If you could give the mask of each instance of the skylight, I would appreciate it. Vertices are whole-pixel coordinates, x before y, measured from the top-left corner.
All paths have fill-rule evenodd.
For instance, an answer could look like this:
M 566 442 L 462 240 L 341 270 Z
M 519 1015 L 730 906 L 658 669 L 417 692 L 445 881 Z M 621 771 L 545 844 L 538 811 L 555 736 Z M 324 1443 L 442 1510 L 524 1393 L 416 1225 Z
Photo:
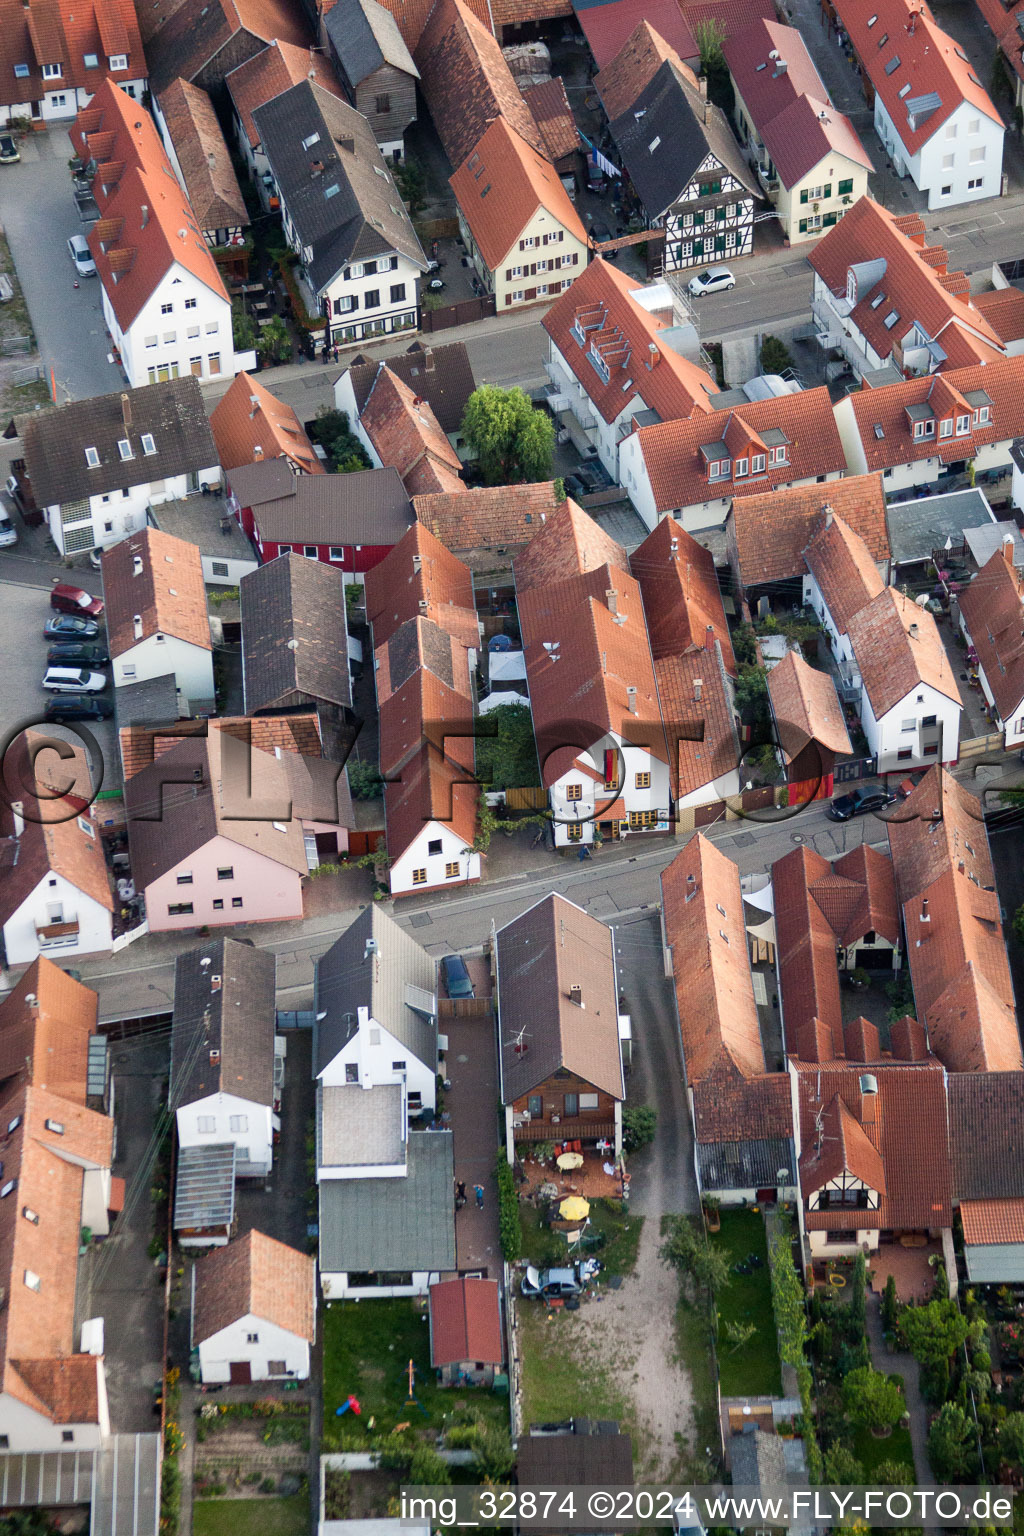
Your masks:
M 881 424 L 875 422 L 873 429 L 876 439 L 881 440 L 885 438 L 884 430 Z
M 88 467 L 99 467 L 100 461 L 98 450 L 93 446 L 89 446 L 85 448 L 85 454 Z
M 143 433 L 141 439 L 144 455 L 151 456 L 156 454 L 156 447 L 153 435 L 149 433 Z
M 910 83 L 908 82 L 901 87 L 898 93 L 898 97 L 901 99 L 905 98 L 910 93 L 911 87 Z
M 896 54 L 885 66 L 885 74 L 890 77 L 900 66 L 900 58 Z
M 126 439 L 118 440 L 118 447 L 119 455 L 122 461 L 132 460 L 133 454 L 130 441 Z
M 660 136 L 656 136 L 649 144 L 649 152 L 653 154 L 660 145 L 661 144 L 661 140 Z
M 302 149 L 307 150 L 320 141 L 320 136 L 319 131 L 316 131 L 302 140 Z
M 324 200 L 332 198 L 338 194 L 340 189 L 338 183 L 333 183 L 324 190 Z
M 873 310 L 877 310 L 885 300 L 886 295 L 883 293 L 879 293 L 871 302 L 870 306 Z
M 885 317 L 884 324 L 887 329 L 891 329 L 897 322 L 899 318 L 898 312 L 893 310 Z

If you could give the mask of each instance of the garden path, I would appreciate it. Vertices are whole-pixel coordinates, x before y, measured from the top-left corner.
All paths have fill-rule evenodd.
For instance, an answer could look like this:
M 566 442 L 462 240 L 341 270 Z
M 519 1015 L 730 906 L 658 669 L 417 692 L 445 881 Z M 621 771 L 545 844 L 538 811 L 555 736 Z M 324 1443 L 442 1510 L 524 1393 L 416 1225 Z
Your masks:
M 882 1322 L 880 1297 L 868 1289 L 866 1299 L 867 1331 L 872 1363 L 874 1368 L 887 1374 L 898 1373 L 903 1378 L 917 1483 L 925 1486 L 933 1482 L 927 1454 L 928 1412 L 920 1391 L 918 1363 L 910 1353 L 887 1349 Z

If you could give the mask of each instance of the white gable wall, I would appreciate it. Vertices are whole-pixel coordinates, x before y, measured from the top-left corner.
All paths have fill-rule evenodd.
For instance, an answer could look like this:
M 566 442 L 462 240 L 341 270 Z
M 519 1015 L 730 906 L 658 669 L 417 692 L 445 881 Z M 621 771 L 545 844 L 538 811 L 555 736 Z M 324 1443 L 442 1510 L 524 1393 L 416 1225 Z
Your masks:
M 248 1362 L 252 1381 L 295 1379 L 308 1379 L 310 1348 L 306 1339 L 250 1313 L 200 1343 L 198 1347 L 202 1382 L 207 1384 L 226 1383 L 230 1381 L 232 1363 Z
M 113 659 L 113 676 L 115 687 L 155 678 L 173 671 L 179 695 L 179 703 L 187 715 L 192 702 L 214 699 L 215 694 L 212 649 L 206 649 L 172 635 L 159 633 L 148 636 Z
M 394 860 L 389 872 L 391 894 L 398 895 L 452 886 L 479 880 L 481 872 L 480 854 L 474 850 L 446 823 L 431 822 L 426 824 L 410 845 Z M 417 871 L 424 871 L 424 879 L 415 879 Z M 458 865 L 457 873 L 449 873 L 449 866 Z
M 366 1089 L 385 1084 L 405 1083 L 408 1098 L 419 1094 L 422 1108 L 433 1112 L 436 1101 L 436 1062 L 423 1063 L 385 1027 L 371 1016 L 366 1008 L 360 1007 L 358 1011 L 358 1027 L 353 1037 L 319 1075 L 325 1086 L 343 1085 L 354 1080 L 348 1068 L 354 1069 L 356 1082 Z M 416 1114 L 417 1110 L 414 1097 L 409 1113 Z
M 55 959 L 58 963 L 66 957 L 109 951 L 112 943 L 112 914 L 92 897 L 80 891 L 63 875 L 51 871 L 44 875 L 35 889 L 21 904 L 3 926 L 3 936 L 8 965 L 28 964 L 41 953 Z M 59 922 L 69 922 L 76 919 L 79 925 L 78 934 L 67 940 L 40 941 L 36 926 Z
M 272 1167 L 274 1118 L 272 1108 L 226 1092 L 218 1092 L 181 1106 L 175 1111 L 179 1146 L 186 1147 L 232 1143 L 237 1147 L 236 1174 L 243 1177 L 264 1177 Z

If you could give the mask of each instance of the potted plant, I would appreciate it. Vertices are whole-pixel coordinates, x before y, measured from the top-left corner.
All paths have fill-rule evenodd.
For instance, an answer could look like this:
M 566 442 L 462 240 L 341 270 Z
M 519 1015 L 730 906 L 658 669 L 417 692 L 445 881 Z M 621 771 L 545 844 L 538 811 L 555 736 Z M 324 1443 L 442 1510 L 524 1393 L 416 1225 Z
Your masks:
M 870 976 L 865 968 L 859 966 L 849 973 L 849 983 L 852 988 L 856 990 L 865 990 L 870 984 Z
M 708 1195 L 702 1198 L 705 1215 L 706 1225 L 709 1232 L 718 1232 L 721 1226 L 720 1211 L 720 1201 L 718 1197 Z

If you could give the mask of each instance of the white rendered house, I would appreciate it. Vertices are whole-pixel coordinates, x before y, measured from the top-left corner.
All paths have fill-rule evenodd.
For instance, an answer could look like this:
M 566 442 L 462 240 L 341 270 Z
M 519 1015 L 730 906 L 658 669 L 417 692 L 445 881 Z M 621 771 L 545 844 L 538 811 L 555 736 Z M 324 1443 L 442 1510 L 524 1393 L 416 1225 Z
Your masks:
M 211 701 L 215 696 L 212 647 L 201 558 L 198 547 L 151 527 L 105 551 L 103 565 L 108 635 L 115 687 L 174 673 L 181 712 L 188 715 L 197 703 Z
M 213 1248 L 197 1261 L 192 1271 L 191 1345 L 198 1350 L 201 1381 L 205 1384 L 241 1384 L 266 1381 L 305 1380 L 309 1377 L 310 1347 L 315 1340 L 316 1260 L 253 1229 L 223 1247 Z

